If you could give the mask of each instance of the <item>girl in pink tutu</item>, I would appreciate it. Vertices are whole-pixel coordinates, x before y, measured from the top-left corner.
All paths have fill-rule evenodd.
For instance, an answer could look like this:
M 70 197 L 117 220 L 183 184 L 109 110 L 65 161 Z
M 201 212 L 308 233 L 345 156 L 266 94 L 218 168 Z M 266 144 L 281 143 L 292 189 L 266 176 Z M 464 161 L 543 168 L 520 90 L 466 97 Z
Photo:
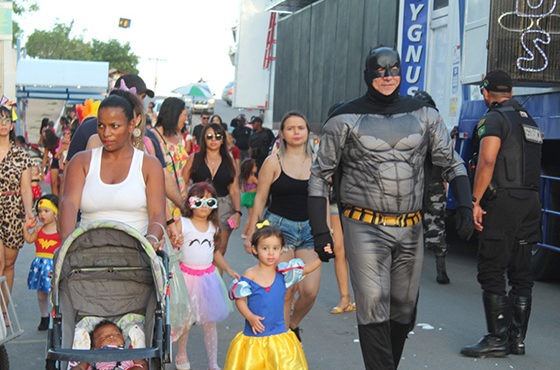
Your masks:
M 193 185 L 188 189 L 186 208 L 186 212 L 181 219 L 184 242 L 181 248 L 182 256 L 180 265 L 190 298 L 192 319 L 187 321 L 195 322 L 203 327 L 205 348 L 206 348 L 209 369 L 219 369 L 217 362 L 217 349 L 218 345 L 216 323 L 224 320 L 232 310 L 232 306 L 228 298 L 225 285 L 215 266 L 225 271 L 233 278 L 239 278 L 239 274 L 230 268 L 223 256 L 215 247 L 219 233 L 218 205 L 217 194 L 212 185 L 206 182 L 201 182 Z M 181 370 L 191 369 L 187 354 L 188 326 L 178 340 L 178 351 L 175 361 L 176 369 Z

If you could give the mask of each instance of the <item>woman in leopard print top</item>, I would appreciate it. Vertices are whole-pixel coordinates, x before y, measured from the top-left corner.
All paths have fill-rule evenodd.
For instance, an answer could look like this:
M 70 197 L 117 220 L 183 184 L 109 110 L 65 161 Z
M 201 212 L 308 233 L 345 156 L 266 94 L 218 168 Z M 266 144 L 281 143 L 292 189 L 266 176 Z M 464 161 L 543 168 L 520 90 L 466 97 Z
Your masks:
M 36 220 L 32 210 L 33 204 L 31 185 L 31 170 L 32 162 L 25 149 L 15 146 L 15 125 L 11 118 L 12 114 L 10 109 L 4 106 L 0 106 L 0 226 L 0 275 L 5 275 L 11 292 L 14 275 L 14 266 L 19 250 L 24 245 L 23 230 L 24 223 L 28 218 L 33 224 Z

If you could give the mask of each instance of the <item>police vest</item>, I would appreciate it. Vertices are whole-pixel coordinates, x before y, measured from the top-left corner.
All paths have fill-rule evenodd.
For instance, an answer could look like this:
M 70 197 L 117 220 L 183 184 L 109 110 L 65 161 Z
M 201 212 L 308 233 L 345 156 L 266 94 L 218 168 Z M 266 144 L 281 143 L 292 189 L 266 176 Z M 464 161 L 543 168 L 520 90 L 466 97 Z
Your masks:
M 535 122 L 529 114 L 519 105 L 515 106 L 508 105 L 504 106 L 500 105 L 491 107 L 486 115 L 498 114 L 502 116 L 505 127 L 505 136 L 501 138 L 501 145 L 498 154 L 494 170 L 492 181 L 495 186 L 499 189 L 529 189 L 538 191 L 540 186 L 541 158 L 542 145 L 543 141 L 540 130 Z

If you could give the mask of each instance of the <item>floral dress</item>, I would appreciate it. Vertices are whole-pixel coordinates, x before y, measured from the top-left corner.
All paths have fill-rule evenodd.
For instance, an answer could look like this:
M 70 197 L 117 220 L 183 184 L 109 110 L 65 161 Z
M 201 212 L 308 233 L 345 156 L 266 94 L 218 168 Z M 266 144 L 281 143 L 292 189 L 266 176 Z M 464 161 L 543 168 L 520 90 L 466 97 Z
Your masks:
M 174 144 L 168 141 L 161 135 L 157 129 L 154 130 L 159 141 L 166 160 L 166 168 L 174 177 L 179 188 L 182 198 L 185 199 L 187 194 L 187 188 L 182 173 L 183 169 L 187 163 L 188 155 L 182 136 L 177 144 Z M 176 221 L 180 220 L 181 214 L 179 207 L 174 204 L 171 200 L 167 199 L 168 204 L 174 220 Z
M 0 233 L 0 237 L 5 247 L 13 249 L 18 249 L 22 248 L 24 243 L 23 230 L 25 219 L 25 213 L 22 200 L 20 183 L 23 172 L 31 167 L 33 163 L 28 154 L 24 149 L 14 146 L 13 145 L 4 158 L 0 163 L 0 214 L 1 220 Z

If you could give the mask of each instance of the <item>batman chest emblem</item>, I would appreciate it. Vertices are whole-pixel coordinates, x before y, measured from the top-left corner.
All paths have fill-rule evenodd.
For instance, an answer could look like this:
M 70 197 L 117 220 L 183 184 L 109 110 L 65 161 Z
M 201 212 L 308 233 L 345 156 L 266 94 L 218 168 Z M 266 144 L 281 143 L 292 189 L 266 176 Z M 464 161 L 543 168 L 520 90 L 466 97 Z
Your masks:
M 388 150 L 392 149 L 405 150 L 419 146 L 422 143 L 424 131 L 421 124 L 415 116 L 408 114 L 387 117 L 371 116 L 363 116 L 357 124 L 356 129 L 357 138 L 361 145 L 371 150 Z

